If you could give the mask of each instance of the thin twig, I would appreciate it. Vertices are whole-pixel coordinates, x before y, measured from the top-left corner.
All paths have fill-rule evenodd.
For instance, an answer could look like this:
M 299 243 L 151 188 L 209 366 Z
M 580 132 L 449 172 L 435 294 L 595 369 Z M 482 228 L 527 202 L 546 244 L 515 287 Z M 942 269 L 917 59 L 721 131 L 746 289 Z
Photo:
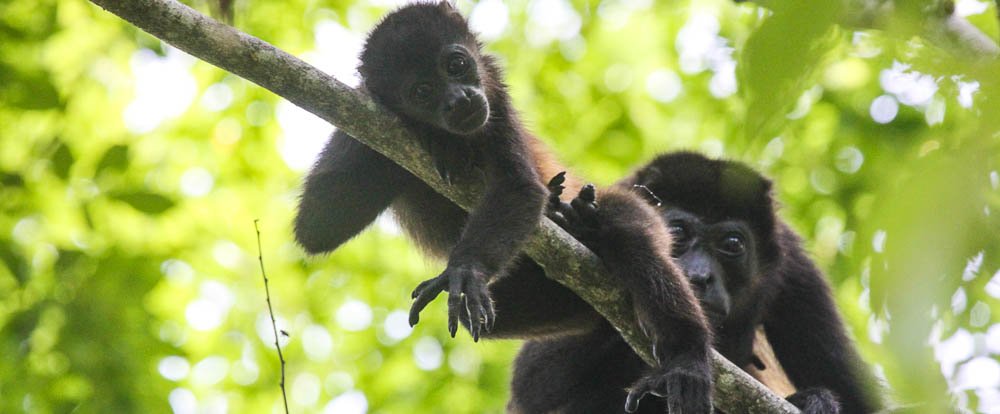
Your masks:
M 274 335 L 275 344 L 280 363 L 281 371 L 281 377 L 279 385 L 282 392 L 285 413 L 288 414 L 289 412 L 287 396 L 285 384 L 285 367 L 286 365 L 279 342 L 278 330 L 276 326 L 276 321 L 269 292 L 269 282 L 266 273 L 263 260 L 261 244 L 261 234 L 259 228 L 259 219 L 255 219 L 254 224 L 256 235 L 258 251 L 258 259 L 265 289 L 266 300 L 271 321 Z

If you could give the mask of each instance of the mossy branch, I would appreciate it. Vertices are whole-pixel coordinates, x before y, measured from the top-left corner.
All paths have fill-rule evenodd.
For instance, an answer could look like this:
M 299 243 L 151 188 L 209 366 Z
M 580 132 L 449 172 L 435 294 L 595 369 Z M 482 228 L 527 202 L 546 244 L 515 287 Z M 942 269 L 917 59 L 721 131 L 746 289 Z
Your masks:
M 427 153 L 393 115 L 376 104 L 363 93 L 346 85 L 295 57 L 263 41 L 214 20 L 178 2 L 171 0 L 90 0 L 95 4 L 183 51 L 262 86 L 338 127 L 410 171 L 439 192 L 466 209 L 475 206 L 482 184 L 462 177 L 448 186 L 439 178 Z M 525 251 L 546 270 L 548 276 L 570 288 L 593 306 L 612 323 L 635 350 L 647 361 L 652 361 L 650 342 L 639 329 L 625 294 L 606 274 L 599 259 L 575 239 L 545 218 L 526 246 Z M 728 412 L 773 413 L 797 413 L 795 408 L 763 387 L 755 380 L 717 353 L 712 352 L 716 386 L 715 405 Z

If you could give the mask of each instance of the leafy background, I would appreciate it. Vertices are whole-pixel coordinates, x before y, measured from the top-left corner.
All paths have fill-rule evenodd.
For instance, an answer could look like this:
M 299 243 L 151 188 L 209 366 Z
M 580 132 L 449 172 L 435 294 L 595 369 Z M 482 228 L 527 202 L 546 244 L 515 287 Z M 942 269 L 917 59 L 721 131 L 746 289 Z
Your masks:
M 474 344 L 467 335 L 447 338 L 443 300 L 431 305 L 422 324 L 411 331 L 404 323 L 410 288 L 443 267 L 420 257 L 388 218 L 331 255 L 308 259 L 292 240 L 290 225 L 302 175 L 332 128 L 258 87 L 171 48 L 82 0 L 38 0 L 0 3 L 0 356 L 0 412 L 280 412 L 279 368 L 266 312 L 253 221 L 260 218 L 264 255 L 286 354 L 290 405 L 294 412 L 358 413 L 439 412 L 502 412 L 507 397 L 510 366 L 519 344 L 510 340 Z M 1000 277 L 998 72 L 996 62 L 972 59 L 914 36 L 917 25 L 902 12 L 889 18 L 886 31 L 854 31 L 833 25 L 845 11 L 841 3 L 791 2 L 772 11 L 721 0 L 675 1 L 464 0 L 457 2 L 505 66 L 515 101 L 529 124 L 570 165 L 603 186 L 664 150 L 691 149 L 748 162 L 777 180 L 783 216 L 805 237 L 810 253 L 828 275 L 854 338 L 901 403 L 922 404 L 921 412 L 938 412 L 948 404 L 975 411 L 1000 413 Z M 393 4 L 307 0 L 237 2 L 235 26 L 295 54 L 350 83 L 363 35 Z M 955 9 L 995 40 L 999 34 L 993 2 L 960 0 Z M 208 13 L 212 5 L 203 1 L 191 4 Z

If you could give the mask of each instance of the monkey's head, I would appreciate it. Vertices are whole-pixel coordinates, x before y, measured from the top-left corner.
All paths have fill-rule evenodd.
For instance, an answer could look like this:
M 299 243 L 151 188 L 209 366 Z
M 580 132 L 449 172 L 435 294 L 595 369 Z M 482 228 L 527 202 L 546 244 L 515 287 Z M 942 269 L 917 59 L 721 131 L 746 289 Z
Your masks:
M 439 3 L 421 3 L 405 6 L 387 15 L 370 33 L 363 50 L 359 70 L 366 87 L 376 100 L 407 119 L 432 126 L 459 135 L 470 135 L 480 130 L 489 118 L 490 108 L 482 79 L 490 76 L 485 67 L 485 60 L 480 53 L 480 46 L 464 18 L 447 1 Z
M 659 157 L 635 173 L 629 180 L 633 184 L 642 185 L 662 200 L 661 211 L 673 237 L 673 255 L 687 276 L 713 326 L 719 326 L 731 317 L 740 318 L 753 310 L 762 297 L 761 287 L 770 285 L 771 271 L 778 259 L 774 205 L 771 195 L 771 182 L 747 166 L 736 162 L 709 159 L 697 153 L 679 152 Z

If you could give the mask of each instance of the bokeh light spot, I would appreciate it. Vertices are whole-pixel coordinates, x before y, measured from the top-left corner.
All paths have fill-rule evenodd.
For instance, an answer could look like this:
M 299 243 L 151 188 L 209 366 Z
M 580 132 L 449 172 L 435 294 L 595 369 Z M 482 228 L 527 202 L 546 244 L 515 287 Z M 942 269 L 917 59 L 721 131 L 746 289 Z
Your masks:
M 196 364 L 193 369 L 191 375 L 191 380 L 193 384 L 202 387 L 209 387 L 218 383 L 228 375 L 229 365 L 229 361 L 220 356 L 209 356 Z
M 182 193 L 189 197 L 200 197 L 208 194 L 212 189 L 214 185 L 214 178 L 212 174 L 202 167 L 194 167 L 188 169 L 181 175 L 180 182 L 180 188 Z
M 328 403 L 324 408 L 324 414 L 363 414 L 367 412 L 368 408 L 368 402 L 363 392 L 354 390 L 346 392 L 338 396 Z
M 680 77 L 674 72 L 668 69 L 657 69 L 648 75 L 646 81 L 646 91 L 656 100 L 663 103 L 668 103 L 673 101 L 679 96 L 683 89 Z
M 890 122 L 897 116 L 899 107 L 897 101 L 893 96 L 887 95 L 881 95 L 873 100 L 870 107 L 870 115 L 876 123 L 885 124 Z
M 371 324 L 373 316 L 372 311 L 368 304 L 358 300 L 348 300 L 338 308 L 336 315 L 336 319 L 339 325 L 344 329 L 350 331 L 359 331 L 368 328 Z
M 190 370 L 190 366 L 188 362 L 185 358 L 178 356 L 170 356 L 161 359 L 158 365 L 158 371 L 163 377 L 172 381 L 178 381 L 185 378 L 188 374 Z
M 440 343 L 434 337 L 422 337 L 415 345 L 413 349 L 414 359 L 417 366 L 421 369 L 427 371 L 434 370 L 440 367 L 443 361 L 443 350 Z
M 393 340 L 398 341 L 406 338 L 411 334 L 413 329 L 409 324 L 407 312 L 397 310 L 392 312 L 386 317 L 383 328 L 387 336 Z
M 326 361 L 331 355 L 333 348 L 333 342 L 330 334 L 325 327 L 313 324 L 305 328 L 302 335 L 302 339 L 303 347 L 309 359 L 318 362 Z

